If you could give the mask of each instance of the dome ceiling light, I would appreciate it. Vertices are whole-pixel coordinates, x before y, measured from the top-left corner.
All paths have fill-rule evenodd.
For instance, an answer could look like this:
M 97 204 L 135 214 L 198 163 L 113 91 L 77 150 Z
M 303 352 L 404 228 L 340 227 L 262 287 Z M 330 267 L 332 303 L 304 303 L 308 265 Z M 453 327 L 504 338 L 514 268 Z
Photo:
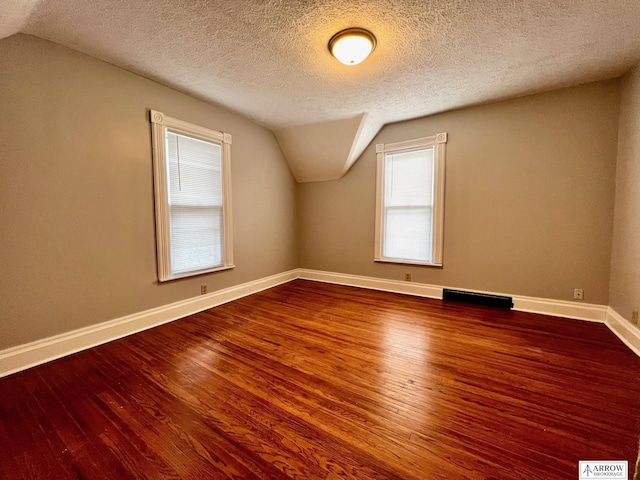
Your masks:
M 351 66 L 356 65 L 364 61 L 375 48 L 377 43 L 375 36 L 367 30 L 360 28 L 349 28 L 336 33 L 330 40 L 328 46 L 331 53 L 337 60 L 346 65 Z

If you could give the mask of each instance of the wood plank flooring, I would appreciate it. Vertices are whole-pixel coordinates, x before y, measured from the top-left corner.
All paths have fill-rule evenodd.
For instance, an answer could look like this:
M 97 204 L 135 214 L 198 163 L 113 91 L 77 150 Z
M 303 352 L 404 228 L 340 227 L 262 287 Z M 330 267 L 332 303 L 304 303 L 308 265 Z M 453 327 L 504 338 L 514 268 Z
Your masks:
M 640 360 L 602 325 L 298 280 L 161 327 L 0 379 L 0 478 L 5 479 L 303 479 L 577 479 L 579 460 L 628 460 L 630 470 L 635 463 L 640 425 Z

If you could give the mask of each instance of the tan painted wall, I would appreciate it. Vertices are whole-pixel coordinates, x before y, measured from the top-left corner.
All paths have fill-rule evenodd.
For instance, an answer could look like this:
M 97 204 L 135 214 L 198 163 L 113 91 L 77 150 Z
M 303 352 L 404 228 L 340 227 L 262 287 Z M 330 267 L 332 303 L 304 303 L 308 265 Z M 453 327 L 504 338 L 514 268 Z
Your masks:
M 0 41 L 0 290 L 0 349 L 16 345 L 198 295 L 203 282 L 211 291 L 296 268 L 296 194 L 294 181 L 272 133 L 242 117 L 210 105 L 100 61 L 34 37 L 19 35 Z M 235 257 L 237 269 L 157 285 L 154 222 L 149 107 L 174 117 L 233 134 L 232 169 Z
M 329 271 L 402 280 L 404 272 L 412 272 L 413 281 L 462 288 L 565 300 L 572 300 L 573 288 L 584 288 L 586 303 L 608 304 L 618 116 L 619 112 L 619 82 L 614 80 L 580 86 L 493 104 L 480 106 L 386 126 L 378 135 L 345 177 L 337 181 L 298 185 L 299 241 L 301 267 Z M 444 263 L 443 269 L 378 263 L 373 263 L 375 190 L 375 144 L 400 141 L 434 134 L 448 131 L 446 182 Z
M 640 65 L 623 78 L 621 104 L 617 166 L 615 206 L 610 297 L 610 305 L 626 319 L 631 319 L 631 311 L 640 311 Z

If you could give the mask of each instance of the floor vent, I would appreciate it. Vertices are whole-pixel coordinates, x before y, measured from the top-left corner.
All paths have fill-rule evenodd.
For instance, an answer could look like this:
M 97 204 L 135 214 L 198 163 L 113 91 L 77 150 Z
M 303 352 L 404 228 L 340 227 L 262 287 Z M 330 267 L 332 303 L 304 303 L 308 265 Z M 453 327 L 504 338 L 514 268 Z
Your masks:
M 513 308 L 513 304 L 512 297 L 487 294 L 448 289 L 443 289 L 443 300 L 454 301 L 489 306 L 507 309 Z

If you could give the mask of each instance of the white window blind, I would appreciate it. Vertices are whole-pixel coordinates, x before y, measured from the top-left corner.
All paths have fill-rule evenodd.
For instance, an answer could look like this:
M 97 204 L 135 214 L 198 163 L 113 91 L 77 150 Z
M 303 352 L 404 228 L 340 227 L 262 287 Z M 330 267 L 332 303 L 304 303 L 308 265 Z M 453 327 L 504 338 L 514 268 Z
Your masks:
M 222 183 L 221 166 L 221 145 L 182 135 L 168 130 L 166 134 L 168 171 L 170 237 L 171 271 L 172 275 L 177 275 L 185 272 L 209 269 L 222 266 L 223 261 Z
M 385 159 L 384 226 L 385 231 L 383 249 L 383 256 L 388 258 L 409 259 L 427 262 L 432 262 L 432 240 L 433 172 L 434 147 L 427 149 L 395 154 L 387 154 Z
M 233 268 L 233 250 L 231 220 L 231 186 L 230 171 L 231 135 L 192 124 L 166 116 L 161 112 L 151 110 L 154 169 L 158 279 L 163 281 L 226 269 Z
M 446 133 L 441 133 L 433 136 L 393 143 L 375 145 L 378 163 L 377 168 L 375 235 L 375 261 L 442 266 L 444 214 L 444 185 Z

